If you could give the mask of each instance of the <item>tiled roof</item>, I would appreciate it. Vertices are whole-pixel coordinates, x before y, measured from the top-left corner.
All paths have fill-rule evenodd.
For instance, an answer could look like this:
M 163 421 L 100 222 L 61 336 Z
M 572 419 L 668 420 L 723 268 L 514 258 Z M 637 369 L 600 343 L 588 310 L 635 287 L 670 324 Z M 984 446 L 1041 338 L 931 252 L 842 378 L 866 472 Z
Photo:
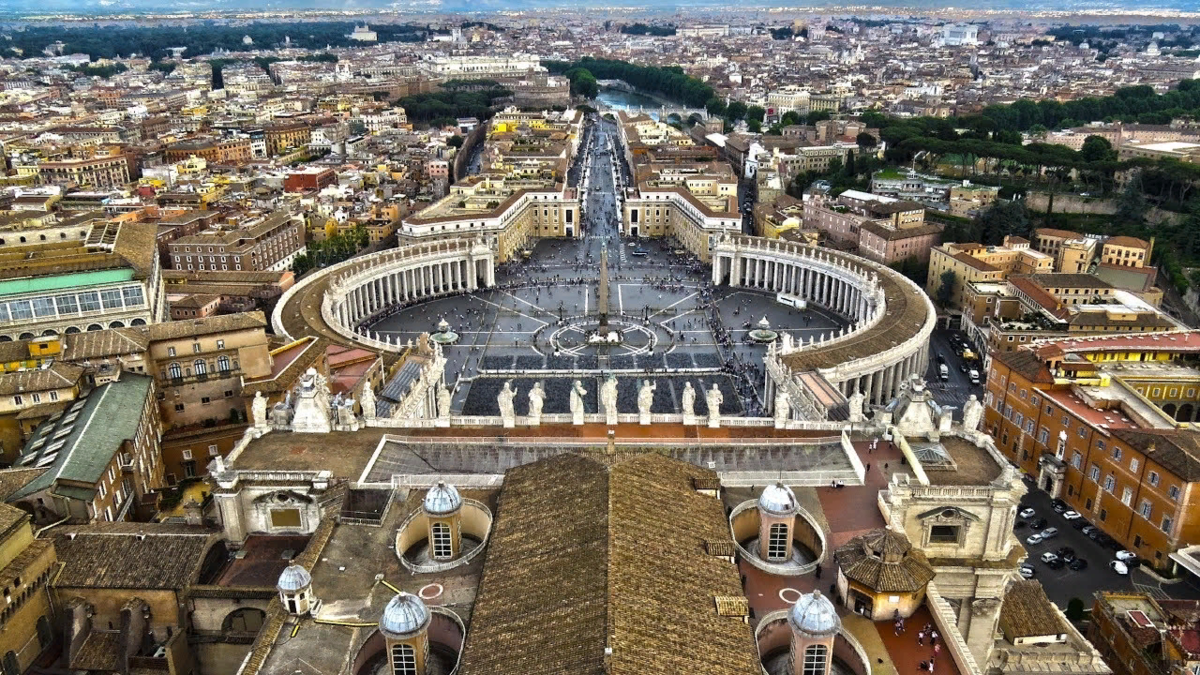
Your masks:
M 913 549 L 903 534 L 889 530 L 880 529 L 853 538 L 834 552 L 834 558 L 845 577 L 879 593 L 913 593 L 922 590 L 934 576 L 935 572 L 922 553 Z
M 1010 642 L 1018 638 L 1059 635 L 1067 632 L 1065 626 L 1043 590 L 1041 583 L 1035 580 L 1022 580 L 1013 581 L 1004 594 L 998 626 Z
M 267 327 L 267 322 L 262 311 L 245 312 L 154 324 L 146 327 L 147 334 L 152 341 L 186 338 L 232 331 Z
M 60 362 L 56 362 L 40 368 L 4 373 L 0 374 L 0 396 L 10 396 L 26 392 L 32 393 L 73 387 L 79 384 L 84 371 L 82 367 Z
M 1033 350 L 1019 349 L 1008 352 L 993 352 L 992 357 L 1030 382 L 1036 382 L 1049 383 L 1053 382 L 1053 378 L 1049 370 Z
M 1144 453 L 1148 459 L 1157 463 L 1187 482 L 1200 481 L 1200 431 L 1189 429 L 1166 429 L 1160 430 L 1111 428 L 1112 434 L 1132 447 Z
M 61 588 L 99 588 L 177 590 L 194 583 L 207 550 L 218 536 L 202 527 L 145 523 L 116 523 L 98 522 L 89 525 L 63 526 L 52 531 L 58 558 L 64 565 L 54 584 Z
M 460 671 L 464 675 L 531 675 L 569 672 L 598 674 L 655 673 L 757 674 L 761 672 L 751 629 L 736 611 L 742 592 L 736 567 L 706 551 L 705 542 L 728 539 L 728 526 L 720 500 L 695 492 L 693 478 L 712 476 L 708 470 L 652 454 L 614 459 L 612 466 L 577 455 L 564 455 L 510 470 L 506 477 Z M 613 648 L 606 666 L 605 647 Z
M 117 328 L 97 331 L 87 331 L 64 336 L 62 356 L 63 360 L 77 363 L 85 360 L 111 357 L 130 354 L 139 354 L 145 352 L 149 344 L 149 338 L 145 331 L 134 328 Z

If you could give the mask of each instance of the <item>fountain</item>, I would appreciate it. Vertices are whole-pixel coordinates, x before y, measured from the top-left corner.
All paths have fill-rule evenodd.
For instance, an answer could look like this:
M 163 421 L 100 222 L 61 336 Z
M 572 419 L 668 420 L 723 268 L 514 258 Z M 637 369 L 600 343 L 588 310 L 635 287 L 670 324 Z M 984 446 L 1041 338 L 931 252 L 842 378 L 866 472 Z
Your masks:
M 455 332 L 451 330 L 450 324 L 442 317 L 437 326 L 437 332 L 430 336 L 431 340 L 443 346 L 451 345 L 457 342 L 460 336 Z
M 750 338 L 756 342 L 764 344 L 773 342 L 777 340 L 779 336 L 777 332 L 770 329 L 770 325 L 765 315 L 749 333 Z

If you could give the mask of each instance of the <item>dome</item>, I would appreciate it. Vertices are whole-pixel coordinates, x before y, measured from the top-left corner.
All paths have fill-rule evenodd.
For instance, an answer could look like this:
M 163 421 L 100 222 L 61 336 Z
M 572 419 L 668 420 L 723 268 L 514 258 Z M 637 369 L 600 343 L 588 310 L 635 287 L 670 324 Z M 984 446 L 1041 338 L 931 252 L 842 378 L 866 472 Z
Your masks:
M 384 610 L 379 623 L 379 629 L 386 637 L 397 638 L 403 638 L 408 637 L 422 630 L 430 623 L 430 612 L 420 598 L 413 594 L 401 592 L 390 600 Z
M 424 499 L 423 508 L 426 513 L 437 515 L 449 514 L 458 510 L 462 504 L 462 499 L 456 488 L 439 480 L 437 485 L 429 489 Z
M 311 576 L 306 569 L 296 564 L 291 564 L 281 573 L 277 583 L 277 589 L 284 592 L 295 592 L 311 586 Z
M 826 637 L 836 634 L 840 628 L 840 620 L 833 604 L 818 591 L 814 590 L 811 594 L 802 595 L 789 611 L 788 620 L 792 629 L 808 637 Z
M 788 516 L 796 514 L 798 510 L 796 498 L 792 490 L 781 482 L 778 482 L 765 488 L 759 498 L 757 503 L 759 510 L 775 516 Z

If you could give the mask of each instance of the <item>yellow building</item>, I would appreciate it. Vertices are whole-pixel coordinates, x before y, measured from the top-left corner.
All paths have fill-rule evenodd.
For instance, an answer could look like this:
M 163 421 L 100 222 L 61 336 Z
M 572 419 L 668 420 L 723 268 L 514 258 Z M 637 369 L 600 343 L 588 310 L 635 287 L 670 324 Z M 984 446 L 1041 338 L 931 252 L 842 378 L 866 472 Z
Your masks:
M 942 275 L 948 271 L 955 274 L 954 286 L 950 298 L 950 306 L 957 308 L 963 301 L 963 288 L 969 283 L 1002 281 L 1010 274 L 1034 274 L 1053 273 L 1055 260 L 1050 256 L 1030 248 L 1028 241 L 1018 237 L 1006 237 L 1004 245 L 988 246 L 976 243 L 948 243 L 932 248 L 925 291 L 932 297 L 936 297 L 942 284 Z
M 48 583 L 58 567 L 54 544 L 47 539 L 35 539 L 29 514 L 8 504 L 0 504 L 0 584 L 3 588 L 4 598 L 3 608 L 0 612 L 0 662 L 4 673 L 23 673 L 53 641 L 53 610 L 49 598 Z
M 1137 238 L 1126 236 L 1114 236 L 1104 242 L 1101 254 L 1101 264 L 1140 268 L 1146 265 L 1152 253 L 1153 245 L 1153 239 L 1149 242 Z

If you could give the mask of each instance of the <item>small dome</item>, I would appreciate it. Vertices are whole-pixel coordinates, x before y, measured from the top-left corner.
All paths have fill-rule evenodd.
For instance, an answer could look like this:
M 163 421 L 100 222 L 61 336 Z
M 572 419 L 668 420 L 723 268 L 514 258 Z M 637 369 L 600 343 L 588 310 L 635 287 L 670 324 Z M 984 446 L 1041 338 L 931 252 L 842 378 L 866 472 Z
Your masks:
M 788 516 L 796 514 L 798 510 L 797 501 L 793 491 L 781 482 L 778 482 L 765 488 L 759 498 L 757 504 L 759 509 L 771 515 L 780 516 Z
M 430 489 L 424 498 L 423 507 L 426 513 L 437 515 L 449 514 L 458 510 L 462 504 L 462 499 L 456 488 L 439 480 L 437 485 Z
M 384 610 L 379 623 L 379 630 L 387 637 L 398 639 L 409 637 L 422 630 L 430 623 L 430 612 L 419 597 L 410 593 L 401 592 L 390 600 Z
M 826 637 L 836 634 L 840 628 L 840 620 L 833 604 L 818 591 L 814 590 L 811 594 L 802 595 L 789 611 L 788 620 L 793 630 L 811 638 Z
M 295 592 L 311 586 L 311 576 L 306 569 L 296 564 L 291 564 L 281 573 L 277 583 L 277 589 L 284 592 Z

